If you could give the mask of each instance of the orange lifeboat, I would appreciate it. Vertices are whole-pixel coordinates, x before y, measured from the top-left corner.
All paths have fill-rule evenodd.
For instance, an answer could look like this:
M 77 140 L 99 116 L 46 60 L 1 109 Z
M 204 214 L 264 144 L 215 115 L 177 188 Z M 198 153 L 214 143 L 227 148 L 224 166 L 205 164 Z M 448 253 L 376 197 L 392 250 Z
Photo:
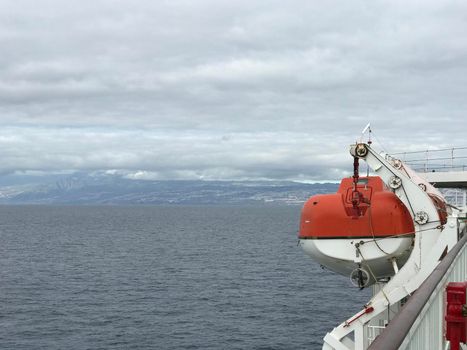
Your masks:
M 393 275 L 399 266 L 404 264 L 411 252 L 414 233 L 413 220 L 407 208 L 394 193 L 390 191 L 379 177 L 360 177 L 357 182 L 354 178 L 346 178 L 342 180 L 337 193 L 312 196 L 304 205 L 301 216 L 299 235 L 300 244 L 306 253 L 319 263 L 340 274 L 349 275 L 357 270 L 360 280 L 358 284 L 362 286 L 368 285 L 378 280 L 387 278 Z M 363 281 L 362 274 L 366 276 Z
M 392 237 L 402 235 L 413 234 L 414 230 L 413 221 L 406 207 L 395 194 L 388 190 L 380 177 L 363 177 L 358 180 L 357 191 L 362 195 L 363 199 L 357 210 L 353 205 L 353 195 L 354 191 L 352 178 L 343 179 L 336 194 L 317 195 L 310 198 L 306 203 L 302 211 L 299 236 L 300 239 L 313 239 L 371 238 Z

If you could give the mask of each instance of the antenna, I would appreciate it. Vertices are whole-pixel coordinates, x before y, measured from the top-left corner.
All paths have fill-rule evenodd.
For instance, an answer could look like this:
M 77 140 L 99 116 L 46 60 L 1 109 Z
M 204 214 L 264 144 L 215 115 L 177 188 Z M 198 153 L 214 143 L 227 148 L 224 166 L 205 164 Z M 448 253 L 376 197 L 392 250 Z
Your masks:
M 362 143 L 364 134 L 368 131 L 368 145 L 371 145 L 372 141 L 371 140 L 371 134 L 372 132 L 371 127 L 371 123 L 369 122 L 362 131 L 361 134 L 360 143 L 361 141 Z
M 370 147 L 372 143 L 371 138 L 371 134 L 372 132 L 371 127 L 371 123 L 369 122 L 362 131 L 360 141 L 362 144 L 364 135 L 368 130 L 368 139 L 367 143 Z M 369 177 L 369 166 L 367 162 L 366 176 Z
M 369 129 L 370 129 L 371 123 L 368 123 L 362 131 L 361 134 L 362 132 L 362 137 L 364 133 Z M 370 131 L 371 133 L 371 130 Z

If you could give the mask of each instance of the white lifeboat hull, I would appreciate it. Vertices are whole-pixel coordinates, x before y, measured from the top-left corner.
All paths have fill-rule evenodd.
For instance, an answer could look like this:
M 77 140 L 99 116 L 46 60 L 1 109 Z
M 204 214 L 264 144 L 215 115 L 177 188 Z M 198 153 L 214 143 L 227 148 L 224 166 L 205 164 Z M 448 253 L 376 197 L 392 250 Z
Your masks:
M 413 242 L 413 236 L 401 236 L 399 237 L 391 237 L 374 240 L 372 238 L 330 239 L 300 239 L 299 243 L 305 253 L 317 262 L 335 272 L 344 275 L 350 275 L 354 270 L 360 266 L 367 271 L 372 278 L 378 280 L 393 276 L 395 273 L 394 261 L 399 268 L 406 262 L 412 250 Z

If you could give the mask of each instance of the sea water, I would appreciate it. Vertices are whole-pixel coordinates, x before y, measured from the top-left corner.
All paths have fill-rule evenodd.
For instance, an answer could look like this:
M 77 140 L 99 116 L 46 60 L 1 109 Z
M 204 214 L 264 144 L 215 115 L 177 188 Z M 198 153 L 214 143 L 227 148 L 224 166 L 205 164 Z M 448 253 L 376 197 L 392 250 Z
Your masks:
M 321 268 L 304 254 L 296 244 L 300 208 L 287 206 L 237 207 L 171 207 L 5 206 L 0 206 L 0 349 L 320 349 L 325 333 L 360 309 L 369 297 L 369 292 L 354 288 L 348 279 Z

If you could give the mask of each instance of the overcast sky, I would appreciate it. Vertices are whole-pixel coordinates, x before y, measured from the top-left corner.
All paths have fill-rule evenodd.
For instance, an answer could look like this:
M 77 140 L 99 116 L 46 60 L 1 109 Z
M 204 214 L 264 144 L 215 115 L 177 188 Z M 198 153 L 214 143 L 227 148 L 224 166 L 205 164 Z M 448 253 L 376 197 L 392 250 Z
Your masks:
M 173 179 L 286 179 L 310 181 L 337 180 L 353 167 L 347 146 L 358 138 L 361 131 L 369 121 L 377 139 L 375 146 L 390 151 L 466 146 L 467 106 L 467 1 L 256 1 L 248 0 L 86 1 L 2 0 L 0 4 L 0 172 L 55 172 L 81 170 L 119 171 L 135 178 Z

